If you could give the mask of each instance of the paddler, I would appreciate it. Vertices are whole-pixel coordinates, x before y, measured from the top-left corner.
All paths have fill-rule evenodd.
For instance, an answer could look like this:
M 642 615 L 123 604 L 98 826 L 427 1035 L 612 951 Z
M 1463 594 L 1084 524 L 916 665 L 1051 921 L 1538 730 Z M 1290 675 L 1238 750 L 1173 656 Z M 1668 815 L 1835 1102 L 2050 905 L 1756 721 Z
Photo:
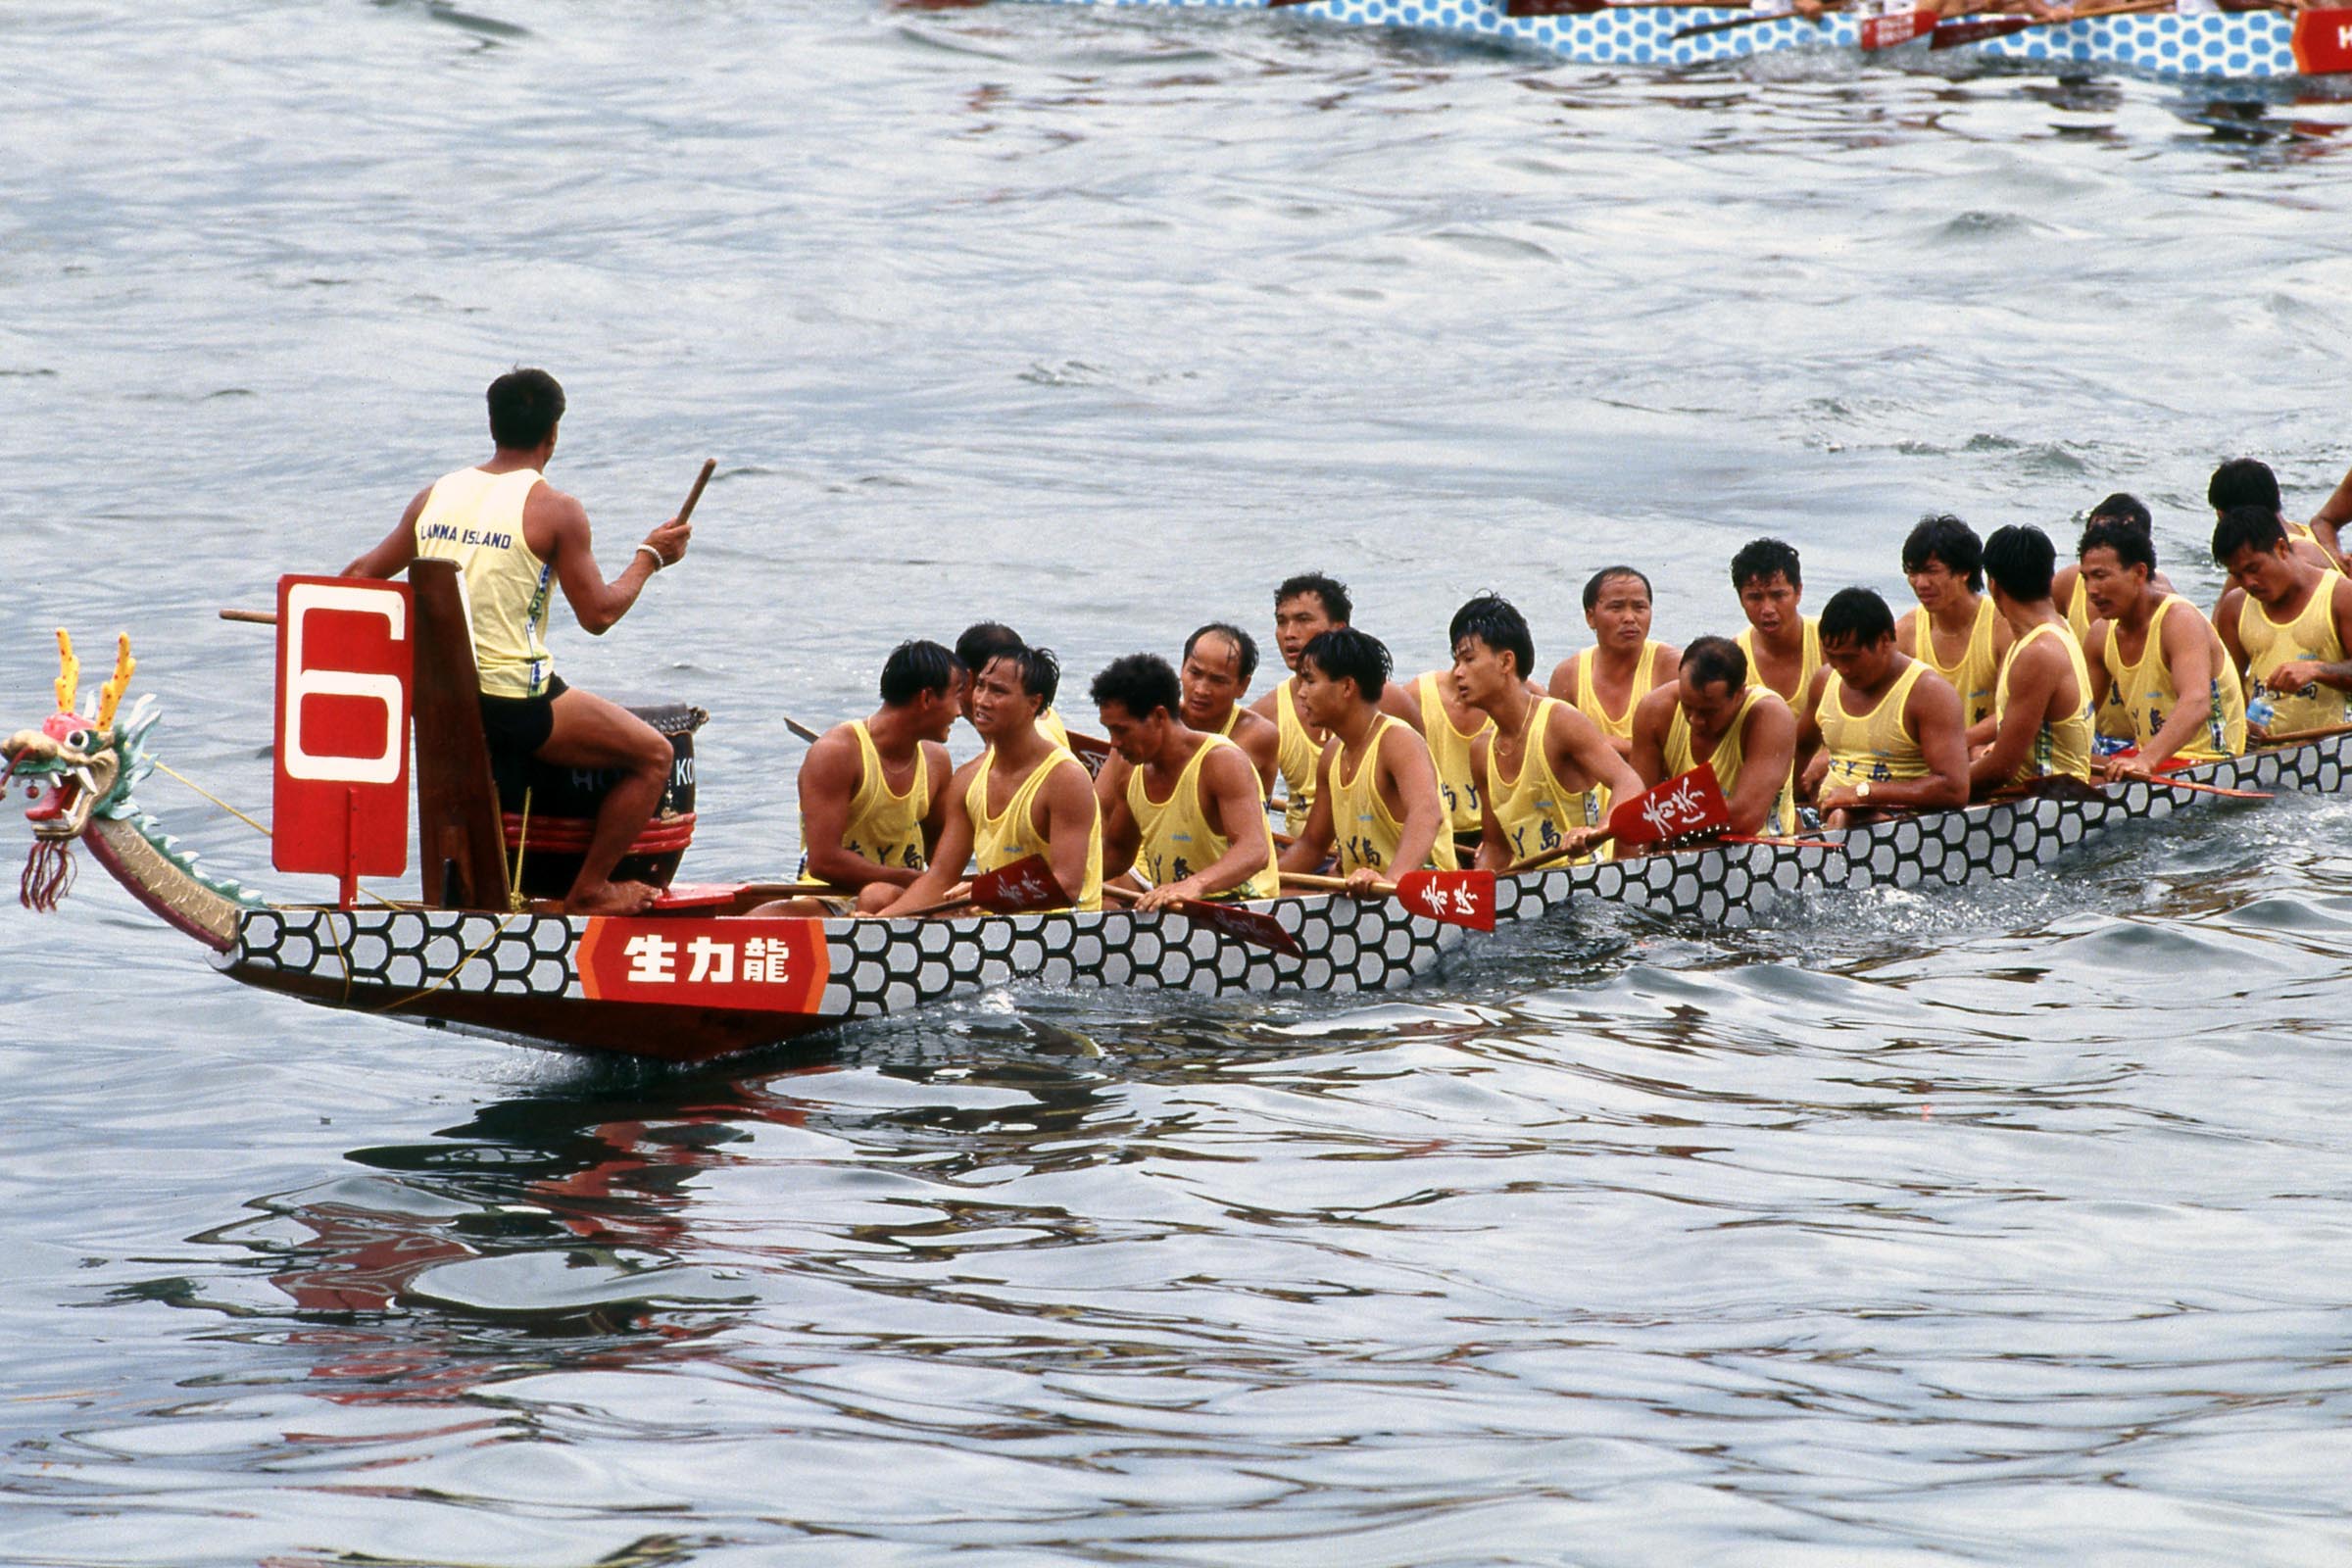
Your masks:
M 1259 650 L 1250 634 L 1229 623 L 1211 622 L 1197 629 L 1185 642 L 1179 675 L 1182 692 L 1181 715 L 1187 727 L 1229 738 L 1246 754 L 1260 779 L 1261 794 L 1270 794 L 1279 764 L 1280 733 L 1276 723 L 1242 706 L 1259 662 Z
M 1180 899 L 1266 899 L 1279 893 L 1275 847 L 1256 771 L 1239 746 L 1225 736 L 1192 727 L 1182 718 L 1183 694 L 1177 673 L 1158 655 L 1135 654 L 1116 660 L 1093 680 L 1090 691 L 1108 740 L 1125 766 L 1126 782 L 1102 820 L 1104 866 L 1117 868 L 1123 885 L 1145 889 L 1137 907 L 1150 910 Z
M 1967 745 L 1960 699 L 1948 682 L 1896 646 L 1892 613 L 1880 595 L 1862 587 L 1839 590 L 1825 607 L 1819 627 L 1827 672 L 1808 729 L 1819 736 L 1822 750 L 1809 765 L 1805 782 L 1830 828 L 1870 820 L 1883 807 L 1951 808 L 1965 805 L 1970 795 Z
M 1379 700 L 1392 668 L 1389 652 L 1379 640 L 1349 626 L 1319 633 L 1299 651 L 1295 678 L 1301 718 L 1329 735 L 1318 760 L 1313 808 L 1279 863 L 1285 872 L 1314 872 L 1337 844 L 1339 869 L 1355 891 L 1368 894 L 1398 872 L 1421 868 L 1457 869 L 1458 861 L 1428 746 L 1410 726 L 1380 710 Z
M 2218 522 L 2223 514 L 2241 506 L 2260 506 L 2278 517 L 2296 554 L 2324 570 L 2343 571 L 2342 557 L 2332 541 L 2322 541 L 2312 525 L 2285 517 L 2281 491 L 2274 471 L 2267 464 L 2252 458 L 2236 458 L 2219 465 L 2209 479 L 2207 498 Z
M 1274 593 L 1277 649 L 1291 673 L 1250 709 L 1278 726 L 1279 771 L 1286 785 L 1285 831 L 1296 836 L 1303 826 L 1313 804 L 1323 747 L 1329 738 L 1303 714 L 1298 697 L 1299 662 L 1307 642 L 1329 630 L 1347 628 L 1353 609 L 1347 585 L 1321 572 L 1308 572 L 1286 579 Z
M 1649 638 L 1652 621 L 1652 592 L 1648 578 L 1634 566 L 1619 564 L 1602 568 L 1589 579 L 1583 591 L 1584 617 L 1595 636 L 1594 646 L 1571 656 L 1555 666 L 1548 683 L 1548 695 L 1574 705 L 1601 727 L 1621 756 L 1630 754 L 1633 713 L 1638 705 L 1655 686 L 1673 681 L 1679 662 L 1679 649 Z
M 1575 707 L 1536 691 L 1527 676 L 1535 662 L 1531 631 L 1522 613 L 1506 600 L 1488 593 L 1469 600 L 1454 614 L 1447 629 L 1454 655 L 1449 676 L 1463 705 L 1485 721 L 1470 759 L 1482 815 L 1476 864 L 1496 871 L 1562 849 L 1575 850 L 1597 829 L 1588 820 L 1587 800 L 1595 788 L 1639 794 L 1640 780 L 1597 726 Z
M 2082 579 L 2095 616 L 2087 651 L 2095 702 L 2103 703 L 2112 688 L 2132 719 L 2136 755 L 2119 754 L 2103 760 L 2104 777 L 2149 777 L 2155 764 L 2176 757 L 2206 760 L 2242 754 L 2245 737 L 2243 686 L 2221 639 L 2207 618 L 2181 595 L 2164 593 L 2150 580 L 2155 566 L 2154 547 L 2148 536 L 2122 524 L 2094 521 L 2084 529 L 2078 546 Z
M 884 662 L 879 684 L 880 707 L 868 717 L 836 724 L 808 748 L 798 776 L 805 880 L 826 883 L 867 913 L 889 905 L 927 868 L 947 820 L 953 765 L 945 743 L 958 714 L 966 673 L 948 649 L 930 640 L 909 640 L 899 645 Z
M 967 673 L 961 704 L 962 717 L 978 726 L 973 717 L 973 692 L 970 677 L 1000 654 L 1028 647 L 1016 630 L 1001 622 L 984 620 L 968 625 L 956 639 L 953 655 Z M 1037 717 L 1038 726 L 1053 744 L 1068 749 L 1071 743 L 1065 726 L 1050 703 Z
M 692 528 L 674 516 L 649 533 L 616 578 L 607 581 L 595 560 L 588 517 L 578 500 L 548 485 L 543 472 L 555 450 L 566 399 L 558 381 L 542 368 L 518 368 L 495 378 L 486 393 L 495 453 L 481 465 L 451 472 L 416 494 L 388 537 L 343 568 L 345 576 L 389 578 L 420 559 L 453 561 L 460 568 L 469 615 L 484 732 L 495 760 L 519 763 L 535 759 L 560 766 L 616 773 L 618 779 L 600 801 L 591 841 L 563 908 L 572 914 L 632 914 L 652 906 L 659 890 L 640 882 L 612 880 L 612 870 L 656 811 L 675 761 L 670 741 L 616 704 L 568 685 L 555 673 L 545 641 L 553 586 L 560 586 L 583 629 L 600 636 L 628 612 L 654 572 L 683 558 Z
M 2064 603 L 2069 628 L 2089 659 L 2091 628 L 2095 620 L 2082 577 L 2079 563 L 2069 562 L 2058 568 L 2052 584 L 2053 603 Z M 2108 495 L 2089 510 L 2083 522 L 2113 521 L 2130 527 L 2152 539 L 2152 516 L 2144 503 L 2132 494 L 2119 492 Z M 2116 747 L 2132 744 L 2134 726 L 2117 692 L 2111 689 L 2095 710 L 2094 721 L 2097 738 Z M 2169 578 L 2159 570 L 2150 578 L 2161 593 L 2176 592 Z
M 1423 739 L 1431 753 L 1447 817 L 1447 831 L 1456 841 L 1457 849 L 1475 848 L 1483 833 L 1483 798 L 1479 774 L 1473 760 L 1473 749 L 1493 736 L 1494 725 L 1486 712 L 1468 703 L 1457 686 L 1455 667 L 1450 663 L 1402 682 L 1390 682 L 1382 698 L 1381 710 L 1411 726 Z
M 2050 593 L 2055 547 L 2038 528 L 2009 525 L 1995 531 L 1983 547 L 1982 562 L 1993 604 L 2013 634 L 1996 680 L 1994 711 L 1970 736 L 1977 749 L 1969 766 L 1973 792 L 1980 795 L 2001 785 L 2060 774 L 2088 782 L 2093 751 L 2092 682 L 2084 656 Z
M 931 865 L 880 913 L 910 911 L 940 903 L 970 863 L 978 874 L 998 870 L 1033 856 L 1044 855 L 1057 883 L 1080 910 L 1100 909 L 1102 853 L 1102 825 L 1090 775 L 1070 751 L 1053 741 L 1037 721 L 1054 697 L 1060 669 L 1051 651 L 1020 646 L 995 652 L 970 679 L 972 721 L 988 748 L 957 770 L 948 785 L 949 808 Z
M 1896 641 L 1905 653 L 1924 662 L 1961 695 L 1966 724 L 1973 727 L 1992 714 L 1998 671 L 2013 634 L 1989 598 L 1984 596 L 1981 539 L 1961 518 L 1947 514 L 1925 515 L 1906 537 L 1901 554 L 1903 570 L 1920 608 L 1905 613 L 1896 623 Z
M 1660 784 L 1704 762 L 1710 763 L 1729 808 L 1732 834 L 1784 836 L 1797 829 L 1793 782 L 1799 723 L 1788 704 L 1765 684 L 1750 681 L 1747 657 L 1734 641 L 1710 634 L 1695 639 L 1683 650 L 1676 681 L 1652 692 L 1635 711 L 1633 765 L 1643 787 Z
M 2276 512 L 2257 504 L 2232 509 L 2221 515 L 2212 540 L 2213 556 L 2229 574 L 2230 585 L 2221 602 L 2216 627 L 2235 668 L 2247 678 L 2247 690 L 2267 692 L 2273 712 L 2254 738 L 2341 725 L 2352 715 L 2352 578 L 2317 567 L 2293 549 Z
M 1795 712 L 1808 710 L 1822 662 L 1817 618 L 1801 614 L 1802 581 L 1799 552 L 1778 539 L 1759 538 L 1742 547 L 1731 560 L 1731 576 L 1746 624 L 1736 639 L 1755 680 L 1772 690 Z

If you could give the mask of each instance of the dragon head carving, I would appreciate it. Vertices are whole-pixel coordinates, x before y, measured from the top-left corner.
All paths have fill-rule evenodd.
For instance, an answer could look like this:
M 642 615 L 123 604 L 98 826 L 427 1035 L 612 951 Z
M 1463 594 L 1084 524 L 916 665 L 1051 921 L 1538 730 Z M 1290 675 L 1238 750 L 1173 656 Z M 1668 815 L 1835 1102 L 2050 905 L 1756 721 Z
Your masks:
M 135 664 L 126 635 L 120 638 L 114 672 L 97 693 L 74 706 L 79 664 L 67 632 L 58 631 L 61 668 L 56 684 L 59 709 L 36 729 L 20 730 L 0 742 L 0 793 L 23 781 L 32 802 L 25 814 L 32 827 L 35 845 L 24 878 L 23 901 L 36 908 L 53 907 L 72 881 L 66 847 L 87 830 L 94 815 L 120 817 L 131 814 L 130 788 L 153 767 L 142 743 L 156 721 L 151 699 L 143 699 L 127 715 L 119 712 Z

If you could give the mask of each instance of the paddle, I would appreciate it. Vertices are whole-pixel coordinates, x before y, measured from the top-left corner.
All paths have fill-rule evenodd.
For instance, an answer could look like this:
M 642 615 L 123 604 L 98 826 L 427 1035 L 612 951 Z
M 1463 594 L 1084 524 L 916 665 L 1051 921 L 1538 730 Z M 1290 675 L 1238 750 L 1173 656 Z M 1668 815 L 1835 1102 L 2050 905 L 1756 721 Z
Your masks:
M 2262 744 L 2264 749 L 2276 749 L 2352 733 L 2352 723 L 2274 733 L 2267 736 Z
M 1796 15 L 1792 10 L 1778 10 L 1730 20 L 1690 25 L 1679 28 L 1671 35 L 1676 39 L 1737 29 L 1778 21 L 1794 19 Z M 1825 0 L 1824 13 L 1844 9 L 1839 0 Z M 1811 19 L 1818 23 L 1820 19 Z
M 1304 956 L 1294 938 L 1271 915 L 1240 906 L 1194 899 L 1179 899 L 1160 906 L 1162 910 L 1210 927 L 1240 942 L 1296 957 Z M 1130 905 L 1143 897 L 1141 892 L 1106 883 L 1104 893 Z
M 2202 760 L 2174 756 L 2157 764 L 2142 781 L 2152 785 L 2230 799 L 2267 800 L 2275 798 L 2271 792 L 2241 790 L 2166 776 L 2178 770 L 2205 764 Z M 2130 747 L 2114 755 L 2118 758 L 2135 760 L 2137 756 L 2137 747 Z M 2126 782 L 2130 779 L 2120 779 L 2113 782 Z
M 2171 9 L 2176 0 L 2129 0 L 2129 3 L 2081 10 L 2068 17 L 2048 19 L 2022 17 L 1952 21 L 1934 26 L 1930 49 L 1938 51 L 2010 35 L 2034 27 L 2063 25 L 2071 22 Z
M 1730 825 L 1729 808 L 1710 762 L 1702 764 L 1620 803 L 1612 810 L 1605 831 L 1580 845 L 1566 846 L 1525 858 L 1507 868 L 1505 875 L 1536 869 L 1577 855 L 1587 855 L 1612 842 L 1636 848 Z
M 1396 881 L 1376 883 L 1372 892 L 1396 899 L 1411 911 L 1442 922 L 1489 932 L 1494 928 L 1494 877 L 1493 872 L 1477 870 L 1419 870 L 1403 873 Z M 1321 891 L 1353 892 L 1346 878 L 1287 872 L 1282 875 L 1283 885 Z
M 1072 902 L 1056 880 L 1045 856 L 1035 855 L 976 876 L 959 894 L 933 904 L 891 912 L 890 919 L 918 917 L 973 906 L 1001 915 L 1065 907 Z
M 1740 0 L 1505 0 L 1504 14 L 1514 18 L 1532 18 L 1566 15 L 1587 15 L 1606 11 L 1648 9 L 1741 9 Z

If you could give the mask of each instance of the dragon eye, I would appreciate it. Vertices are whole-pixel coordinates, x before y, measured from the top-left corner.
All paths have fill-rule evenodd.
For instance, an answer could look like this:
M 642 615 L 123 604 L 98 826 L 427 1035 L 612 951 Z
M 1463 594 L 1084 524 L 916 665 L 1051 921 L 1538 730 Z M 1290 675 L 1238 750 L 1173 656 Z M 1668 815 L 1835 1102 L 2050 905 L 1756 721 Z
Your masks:
M 90 731 L 77 729 L 69 733 L 64 739 L 64 745 L 76 751 L 86 751 L 92 740 Z

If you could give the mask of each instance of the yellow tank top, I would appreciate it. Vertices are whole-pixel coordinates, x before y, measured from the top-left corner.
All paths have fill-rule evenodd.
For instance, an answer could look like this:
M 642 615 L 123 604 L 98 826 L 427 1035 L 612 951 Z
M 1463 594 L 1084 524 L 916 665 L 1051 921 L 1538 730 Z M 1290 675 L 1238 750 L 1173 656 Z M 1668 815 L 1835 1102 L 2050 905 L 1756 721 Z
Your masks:
M 929 766 L 918 746 L 913 776 L 904 794 L 890 791 L 882 761 L 864 719 L 850 721 L 859 749 L 861 773 L 846 821 L 842 848 L 878 864 L 919 871 L 927 865 L 922 822 L 929 811 Z M 809 841 L 806 815 L 802 819 L 803 844 Z
M 1588 826 L 1588 792 L 1571 792 L 1563 787 L 1550 766 L 1545 742 L 1553 710 L 1565 705 L 1547 696 L 1535 703 L 1521 742 L 1523 756 L 1517 777 L 1505 777 L 1498 755 L 1499 735 L 1490 741 L 1489 765 L 1493 810 L 1510 846 L 1514 863 L 1557 849 L 1571 830 Z
M 1293 683 L 1287 680 L 1276 691 L 1278 738 L 1277 768 L 1287 787 L 1285 831 L 1294 836 L 1302 828 L 1313 806 L 1321 747 L 1311 738 L 1297 708 Z
M 1728 798 L 1736 788 L 1744 760 L 1744 727 L 1754 707 L 1770 690 L 1759 682 L 1750 685 L 1738 711 L 1708 758 L 1724 795 Z M 1688 717 L 1679 701 L 1675 707 L 1661 756 L 1668 778 L 1678 775 L 1698 765 L 1691 749 L 1691 734 Z M 1776 836 L 1793 833 L 1797 824 L 1793 787 L 1793 756 L 1788 770 L 1775 794 L 1761 832 Z
M 2134 732 L 2131 714 L 2124 705 L 2119 687 L 2111 683 L 2106 699 L 2100 705 L 2094 716 L 2095 735 L 2128 742 L 2133 739 Z M 2078 650 L 2086 652 L 2094 619 L 2090 612 L 2086 587 L 2079 574 L 2072 587 L 2067 612 L 2068 624 L 2076 639 Z
M 1918 646 L 1907 650 L 1952 685 L 1963 701 L 1965 725 L 1973 725 L 1994 711 L 2000 663 L 1995 650 L 1998 612 L 1988 595 L 1981 598 L 1966 649 L 1955 662 L 1946 666 L 1936 653 L 1934 629 L 1927 612 L 1923 608 L 1914 618 L 1914 639 Z
M 1126 803 L 1142 833 L 1136 863 L 1152 886 L 1179 881 L 1212 864 L 1230 850 L 1232 841 L 1211 824 L 1200 778 L 1203 762 L 1214 749 L 1241 750 L 1231 740 L 1211 735 L 1187 763 L 1166 802 L 1150 801 L 1143 767 L 1133 769 L 1126 785 Z M 1263 838 L 1266 858 L 1263 869 L 1238 888 L 1215 896 L 1221 899 L 1268 899 L 1279 893 L 1272 830 L 1260 810 L 1257 824 Z
M 1056 711 L 1051 706 L 1041 709 L 1036 720 L 1036 725 L 1055 746 L 1065 750 L 1069 749 L 1068 733 L 1065 725 Z
M 1643 647 L 1625 709 L 1618 715 L 1609 715 L 1592 680 L 1592 672 L 1596 660 L 1596 650 L 1588 650 L 1577 665 L 1575 706 L 1611 737 L 1622 740 L 1631 739 L 1635 710 L 1651 689 L 1656 656 L 1665 645 L 1648 640 Z
M 1420 706 L 1425 737 L 1437 770 L 1441 795 L 1446 807 L 1449 833 L 1474 836 L 1483 830 L 1481 803 L 1472 757 L 1472 745 L 1479 735 L 1494 733 L 1494 720 L 1481 714 L 1481 727 L 1467 735 L 1455 728 L 1446 709 L 1437 682 L 1451 678 L 1449 672 L 1434 670 L 1419 677 Z
M 1400 722 L 1385 713 L 1377 719 L 1352 775 L 1348 772 L 1344 746 L 1334 756 L 1332 816 L 1341 875 L 1365 867 L 1385 871 L 1420 869 L 1416 866 L 1393 867 L 1402 826 L 1390 811 L 1377 787 L 1377 754 L 1389 728 Z M 1458 862 L 1451 835 L 1441 828 L 1433 847 L 1430 865 L 1437 869 L 1456 869 Z
M 1038 830 L 1033 817 L 1033 803 L 1045 780 L 1061 765 L 1084 767 L 1066 749 L 1057 747 L 1020 785 L 1003 812 L 991 817 L 987 810 L 988 783 L 995 757 L 994 748 L 986 752 L 967 789 L 965 807 L 973 828 L 975 869 L 983 874 L 1033 856 L 1050 854 L 1050 843 Z M 1073 907 L 1084 910 L 1100 910 L 1102 900 L 1102 835 L 1099 813 L 1091 826 L 1085 880 Z
M 1842 705 L 1842 680 L 1834 669 L 1826 679 L 1816 717 L 1831 761 L 1825 784 L 1849 786 L 1866 781 L 1905 780 L 1926 777 L 1929 772 L 1915 735 L 1906 726 L 1903 715 L 1909 695 L 1929 666 L 1915 658 L 1871 710 L 1860 715 L 1846 713 Z
M 1822 658 L 1817 617 L 1801 617 L 1802 643 L 1799 679 L 1793 692 L 1781 692 L 1775 687 L 1770 687 L 1757 665 L 1754 642 L 1755 630 L 1752 625 L 1744 627 L 1738 633 L 1735 640 L 1748 660 L 1752 679 L 1766 685 L 1793 707 L 1802 701 L 1822 663 Z
M 522 519 L 524 501 L 543 476 L 535 468 L 493 474 L 475 466 L 454 472 L 435 482 L 414 527 L 418 558 L 456 562 L 460 567 L 468 612 L 480 690 L 486 695 L 511 698 L 535 698 L 546 691 L 554 671 L 544 640 L 549 609 L 552 563 L 540 560 L 525 541 Z
M 2346 658 L 2332 612 L 2333 577 L 2324 573 L 2303 612 L 2287 624 L 2276 623 L 2264 607 L 2248 595 L 2240 609 L 2237 628 L 2240 645 L 2247 654 L 2249 673 L 2257 681 L 2267 683 L 2270 672 L 2290 660 L 2317 660 L 2329 663 Z M 2267 728 L 2278 733 L 2343 724 L 2352 713 L 2352 694 L 2314 683 L 2288 693 L 2271 693 L 2276 712 Z
M 2070 660 L 2082 705 L 2080 710 L 2053 724 L 2044 714 L 2026 758 L 2012 779 L 2021 782 L 2044 776 L 2067 775 L 2087 782 L 2092 756 L 2094 727 L 2089 700 L 2091 685 L 2080 642 L 2057 626 L 2045 623 L 2033 628 L 2013 644 L 1996 682 L 1995 712 L 1998 722 L 2005 723 L 2009 700 L 2009 680 L 2012 662 L 2034 642 L 2045 635 L 2060 644 Z
M 2140 658 L 2128 666 L 2122 661 L 2118 628 L 2111 623 L 2102 658 L 2124 707 L 2132 718 L 2134 741 L 2143 747 L 2157 735 L 2178 700 L 2169 669 L 2161 657 L 2162 624 L 2177 609 L 2203 622 L 2216 671 L 2211 683 L 2212 705 L 2206 724 L 2176 755 L 2202 760 L 2242 754 L 2245 738 L 2243 686 L 2220 640 L 2193 606 L 2176 595 L 2166 597 L 2149 620 Z

